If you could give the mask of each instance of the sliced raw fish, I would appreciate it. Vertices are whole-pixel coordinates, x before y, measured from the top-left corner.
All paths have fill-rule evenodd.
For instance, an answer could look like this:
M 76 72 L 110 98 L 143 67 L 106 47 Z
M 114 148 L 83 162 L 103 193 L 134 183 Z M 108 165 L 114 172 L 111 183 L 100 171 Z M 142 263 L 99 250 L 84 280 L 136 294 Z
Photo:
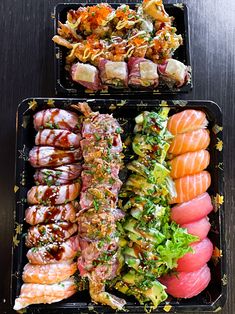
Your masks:
M 211 202 L 211 198 L 207 192 L 204 193 L 189 201 L 176 205 L 171 208 L 171 220 L 172 220 L 181 225 L 184 224 L 190 223 L 201 219 L 206 216 L 213 210 L 213 206 Z
M 170 174 L 173 179 L 175 179 L 186 176 L 187 175 L 191 175 L 199 172 L 205 169 L 206 169 L 209 164 L 210 160 L 210 155 L 208 151 L 202 149 L 198 151 L 185 153 L 186 154 L 179 155 L 174 158 L 169 162 L 171 167 L 171 172 Z
M 66 185 L 58 186 L 43 186 L 45 185 L 34 186 L 28 191 L 27 196 L 27 200 L 29 204 L 35 205 L 39 204 L 48 205 L 56 205 L 65 204 L 76 199 L 78 196 L 80 192 L 81 186 L 80 182 L 76 182 L 76 183 Z
M 56 223 L 49 224 L 43 225 L 39 225 L 30 227 L 26 236 L 26 240 L 25 243 L 27 247 L 34 247 L 41 246 L 46 244 L 55 242 L 59 243 L 64 241 L 77 232 L 77 224 L 75 224 L 67 222 L 58 222 Z
M 190 245 L 193 249 L 195 251 L 191 253 L 191 252 L 187 253 L 182 257 L 178 260 L 178 264 L 177 271 L 190 272 L 195 271 L 199 269 L 209 261 L 212 255 L 213 251 L 213 245 L 211 241 L 207 238 L 206 238 L 202 240 L 202 241 L 194 243 Z
M 210 141 L 209 131 L 204 129 L 199 129 L 193 131 L 180 134 L 178 134 L 174 137 L 172 141 L 168 152 L 173 155 L 177 155 L 184 154 L 184 153 L 197 151 L 202 149 L 206 149 L 209 145 Z
M 209 267 L 206 264 L 196 271 L 192 272 L 180 272 L 175 275 L 168 275 L 160 278 L 160 282 L 167 287 L 167 292 L 171 295 L 176 298 L 191 298 L 197 295 L 203 291 L 208 285 L 211 279 L 211 275 Z
M 202 240 L 206 238 L 209 232 L 211 225 L 209 221 L 208 216 L 197 221 L 186 224 L 181 225 L 182 228 L 186 228 L 188 233 L 199 237 L 200 240 Z
M 77 161 L 82 159 L 82 153 L 80 148 L 78 148 L 74 150 L 63 150 L 48 146 L 36 146 L 31 149 L 29 153 L 29 161 L 32 167 L 38 168 L 43 167 L 55 167 L 67 164 L 73 163 Z
M 73 132 L 77 132 L 80 131 L 81 127 L 81 121 L 79 117 L 76 113 L 66 110 L 55 108 L 50 108 L 52 109 L 47 109 L 37 112 L 34 116 L 34 127 L 38 132 L 38 130 L 51 128 L 52 129 L 63 129 L 68 130 Z
M 25 283 L 49 284 L 53 284 L 58 283 L 69 278 L 71 276 L 77 271 L 77 267 L 76 263 L 70 262 L 63 262 L 55 264 L 38 265 L 34 265 L 29 263 L 24 266 L 24 268 L 22 278 Z
M 78 208 L 79 206 L 78 202 L 74 201 L 66 204 L 60 205 L 49 206 L 39 205 L 34 205 L 27 208 L 25 212 L 25 219 L 28 224 L 32 225 L 36 225 L 42 223 L 48 223 L 52 222 L 61 221 L 75 222 L 76 220 L 76 213 L 78 212 Z
M 71 181 L 76 179 L 80 176 L 82 169 L 82 165 L 79 163 L 73 163 L 75 164 L 66 165 L 57 167 L 53 169 L 44 168 L 38 169 L 36 171 L 34 175 L 34 179 L 36 184 L 46 185 L 50 186 L 51 185 L 60 185 L 67 184 L 71 183 Z
M 211 183 L 211 177 L 208 171 L 204 171 L 200 172 L 200 173 L 183 177 L 175 180 L 175 185 L 177 196 L 171 199 L 170 203 L 172 204 L 177 203 L 182 203 L 191 200 L 201 194 L 207 191 Z
M 79 243 L 78 238 L 77 236 L 73 236 L 64 242 L 60 244 L 56 243 L 46 245 L 42 247 L 37 247 L 32 248 L 28 251 L 26 256 L 31 264 L 39 264 L 37 265 L 50 264 L 59 263 L 62 261 L 71 261 L 76 255 L 79 249 Z
M 174 135 L 191 131 L 203 128 L 206 128 L 208 122 L 206 118 L 206 114 L 203 111 L 191 109 L 187 109 L 187 110 L 182 111 L 171 116 L 168 120 L 167 127 L 170 132 Z
M 45 285 L 33 283 L 27 283 L 22 285 L 20 295 L 15 301 L 14 310 L 18 311 L 26 307 L 31 304 L 47 303 L 51 303 L 58 302 L 71 296 L 76 292 L 76 285 L 74 279 L 70 278 L 62 282 L 50 285 Z
M 53 146 L 54 147 L 66 149 L 74 148 L 78 148 L 80 145 L 81 136 L 82 135 L 73 133 L 67 130 L 51 129 L 46 129 L 42 130 L 39 130 L 35 138 L 35 145 Z

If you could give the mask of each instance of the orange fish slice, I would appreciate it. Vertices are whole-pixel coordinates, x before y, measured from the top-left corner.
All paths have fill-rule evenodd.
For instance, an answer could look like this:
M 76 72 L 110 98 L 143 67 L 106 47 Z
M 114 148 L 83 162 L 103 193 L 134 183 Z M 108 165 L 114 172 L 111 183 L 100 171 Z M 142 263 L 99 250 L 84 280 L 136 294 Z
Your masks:
M 199 172 L 205 169 L 206 169 L 209 164 L 210 160 L 210 156 L 209 152 L 203 149 L 195 152 L 190 152 L 180 155 L 176 157 L 170 161 L 171 171 L 170 176 L 174 179 L 175 179 L 186 176 L 187 175 L 191 175 Z
M 183 133 L 188 132 L 206 127 L 208 123 L 206 116 L 204 112 L 198 110 L 188 109 L 173 115 L 169 118 L 167 127 L 170 132 L 174 135 Z
M 169 153 L 173 155 L 178 155 L 183 154 L 189 152 L 193 152 L 198 150 L 205 149 L 207 148 L 210 142 L 210 140 L 209 131 L 204 129 L 199 129 L 194 131 L 176 135 L 173 140 L 171 144 L 169 149 Z
M 172 204 L 177 203 L 181 203 L 186 202 L 192 199 L 205 192 L 209 187 L 211 183 L 211 177 L 208 171 L 204 171 L 200 172 L 200 173 L 183 177 L 175 180 L 175 186 L 177 194 L 177 197 L 173 198 L 170 202 Z

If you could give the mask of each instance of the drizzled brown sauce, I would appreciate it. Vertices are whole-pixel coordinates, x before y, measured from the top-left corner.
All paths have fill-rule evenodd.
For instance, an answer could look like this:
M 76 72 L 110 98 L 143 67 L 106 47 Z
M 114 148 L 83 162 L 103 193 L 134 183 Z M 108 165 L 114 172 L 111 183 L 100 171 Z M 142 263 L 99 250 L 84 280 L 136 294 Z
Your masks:
M 54 259 L 58 261 L 62 259 L 63 253 L 65 252 L 65 248 L 63 246 L 54 244 L 55 245 L 50 245 L 47 249 L 44 255 L 47 260 L 51 260 Z

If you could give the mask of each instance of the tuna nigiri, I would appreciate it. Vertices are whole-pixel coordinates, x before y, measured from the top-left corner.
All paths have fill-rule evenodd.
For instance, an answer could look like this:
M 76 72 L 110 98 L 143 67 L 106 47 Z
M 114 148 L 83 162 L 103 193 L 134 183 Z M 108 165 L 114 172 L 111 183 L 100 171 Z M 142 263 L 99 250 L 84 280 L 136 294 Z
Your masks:
M 202 172 L 190 176 L 186 176 L 175 180 L 175 185 L 177 196 L 171 199 L 170 203 L 172 204 L 177 203 L 181 203 L 186 202 L 192 199 L 205 192 L 209 187 L 211 183 L 211 177 L 208 171 L 202 171 Z
M 193 248 L 194 252 L 190 252 L 185 254 L 184 256 L 179 259 L 177 263 L 178 263 L 177 271 L 191 272 L 199 269 L 209 261 L 212 255 L 213 251 L 213 245 L 211 241 L 207 238 L 206 238 L 202 240 L 202 241 L 194 243 L 190 245 Z
M 173 155 L 178 155 L 183 154 L 189 152 L 193 152 L 198 150 L 205 149 L 209 146 L 210 140 L 209 131 L 204 129 L 199 129 L 197 130 L 176 135 L 172 141 L 168 152 Z
M 192 272 L 181 272 L 177 273 L 177 276 L 172 274 L 173 275 L 167 275 L 161 278 L 160 277 L 160 282 L 167 287 L 167 293 L 168 293 L 174 297 L 179 298 L 191 298 L 197 295 L 203 291 L 208 285 L 211 279 L 211 275 L 209 267 L 205 264 L 204 266 L 196 271 Z
M 198 236 L 200 240 L 202 240 L 207 237 L 208 233 L 210 229 L 211 225 L 209 221 L 208 216 L 197 221 L 186 224 L 181 225 L 182 228 L 186 228 L 188 233 L 194 235 L 194 236 Z
M 74 281 L 71 277 L 70 279 L 63 281 L 63 282 L 51 285 L 34 284 L 28 283 L 22 285 L 20 295 L 15 301 L 14 310 L 18 311 L 26 307 L 31 304 L 47 303 L 51 303 L 58 302 L 71 296 L 76 292 L 76 286 Z
M 205 169 L 206 169 L 209 164 L 210 160 L 210 155 L 208 151 L 202 149 L 198 151 L 194 152 L 190 152 L 180 155 L 176 157 L 170 161 L 171 171 L 170 176 L 174 179 L 175 179 L 186 176 L 187 175 L 191 175 L 199 172 Z
M 60 262 L 62 263 L 55 264 L 37 265 L 29 264 L 29 263 L 24 266 L 24 270 L 23 273 L 22 278 L 25 283 L 49 284 L 54 284 L 63 281 L 67 279 L 75 273 L 77 269 L 77 267 L 76 263 L 68 262 Z
M 167 126 L 168 130 L 174 135 L 191 131 L 199 129 L 204 128 L 206 127 L 208 123 L 205 113 L 199 110 L 188 109 L 173 115 L 169 118 Z
M 208 193 L 204 193 L 187 202 L 173 206 L 171 209 L 171 220 L 172 220 L 181 225 L 183 224 L 187 224 L 201 219 L 209 214 L 213 209 L 212 202 L 211 204 L 211 199 Z

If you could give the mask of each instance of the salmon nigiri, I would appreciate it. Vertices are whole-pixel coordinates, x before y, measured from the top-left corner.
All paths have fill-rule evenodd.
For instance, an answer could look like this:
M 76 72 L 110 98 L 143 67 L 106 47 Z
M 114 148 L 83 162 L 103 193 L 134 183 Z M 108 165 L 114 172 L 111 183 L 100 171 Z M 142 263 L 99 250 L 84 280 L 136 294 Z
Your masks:
M 63 281 L 67 279 L 75 273 L 77 269 L 77 267 L 76 263 L 72 263 L 71 261 L 67 262 L 62 262 L 57 264 L 35 265 L 29 263 L 24 266 L 24 270 L 23 273 L 22 278 L 25 283 L 49 284 L 54 284 Z
M 69 279 L 56 284 L 50 285 L 35 284 L 27 283 L 22 285 L 20 295 L 15 301 L 14 310 L 18 311 L 26 307 L 31 304 L 47 303 L 51 303 L 58 302 L 71 296 L 76 293 L 76 285 L 73 278 Z
M 199 129 L 204 128 L 206 127 L 208 123 L 205 113 L 199 110 L 188 109 L 173 115 L 169 118 L 167 126 L 168 130 L 174 135 L 191 131 Z
M 200 150 L 195 152 L 190 152 L 177 156 L 173 159 L 170 162 L 171 169 L 171 173 L 170 174 L 173 179 L 175 179 L 186 176 L 187 175 L 191 175 L 199 172 L 205 169 L 206 169 L 209 164 L 210 160 L 210 155 L 208 151 L 204 150 Z
M 209 187 L 211 183 L 211 177 L 208 171 L 205 171 L 200 172 L 200 173 L 183 177 L 175 180 L 175 185 L 177 196 L 171 199 L 170 203 L 172 204 L 177 203 L 181 203 L 186 202 L 192 199 L 205 192 Z
M 176 135 L 172 141 L 172 142 L 169 149 L 169 153 L 173 155 L 179 155 L 188 152 L 193 152 L 198 150 L 205 149 L 209 146 L 210 140 L 209 131 L 204 129 L 199 129 L 194 131 Z

